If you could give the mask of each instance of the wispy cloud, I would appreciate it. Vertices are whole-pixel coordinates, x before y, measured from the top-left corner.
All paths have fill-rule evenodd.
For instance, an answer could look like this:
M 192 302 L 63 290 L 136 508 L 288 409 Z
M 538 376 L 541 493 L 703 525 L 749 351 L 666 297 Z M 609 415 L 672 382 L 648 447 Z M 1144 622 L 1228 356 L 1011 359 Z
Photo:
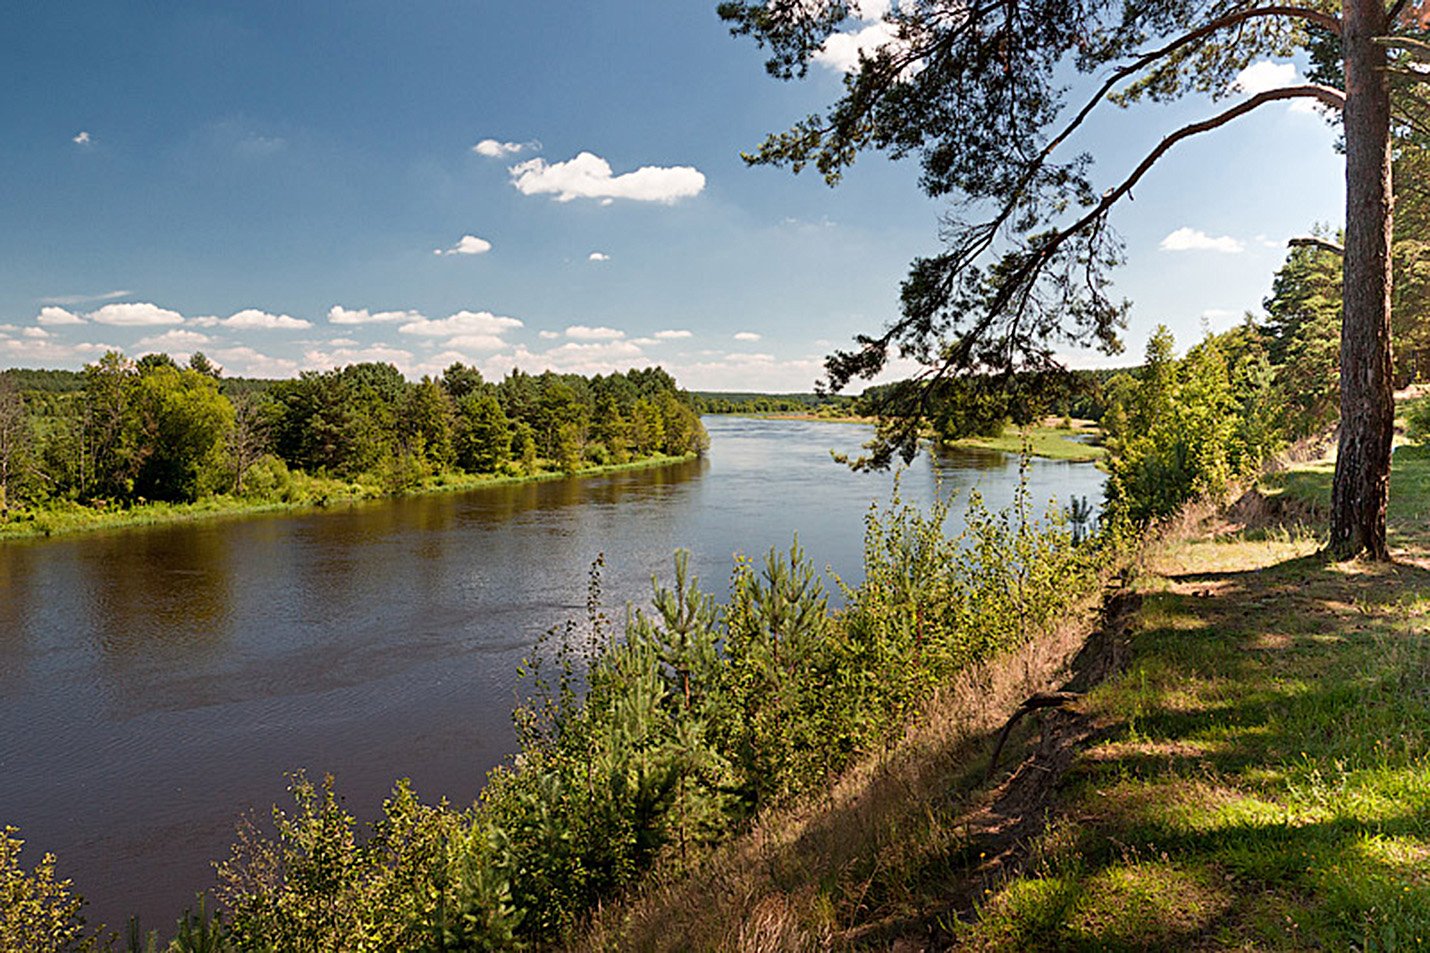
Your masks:
M 744 342 L 756 342 L 762 339 L 762 335 L 758 333 L 746 331 L 741 331 L 733 335 L 734 340 Z
M 39 299 L 41 304 L 56 305 L 75 305 L 93 302 L 99 302 L 115 300 L 121 298 L 131 296 L 134 292 L 126 290 L 116 290 L 90 295 L 70 295 L 50 296 Z
M 591 198 L 609 202 L 618 199 L 669 204 L 699 194 L 706 184 L 705 176 L 695 168 L 687 166 L 662 167 L 648 166 L 616 176 L 607 160 L 589 152 L 582 152 L 566 162 L 548 163 L 543 159 L 535 158 L 510 167 L 512 183 L 521 193 L 529 195 L 552 194 L 562 203 L 579 198 Z
M 71 141 L 76 144 L 82 146 L 87 146 L 92 144 L 92 139 L 91 134 L 87 131 L 82 130 L 72 137 Z
M 1229 236 L 1213 237 L 1200 230 L 1189 227 L 1181 227 L 1167 235 L 1161 242 L 1159 247 L 1164 251 L 1178 252 L 1185 251 L 1212 251 L 1227 254 L 1238 254 L 1244 250 L 1244 244 L 1239 240 Z

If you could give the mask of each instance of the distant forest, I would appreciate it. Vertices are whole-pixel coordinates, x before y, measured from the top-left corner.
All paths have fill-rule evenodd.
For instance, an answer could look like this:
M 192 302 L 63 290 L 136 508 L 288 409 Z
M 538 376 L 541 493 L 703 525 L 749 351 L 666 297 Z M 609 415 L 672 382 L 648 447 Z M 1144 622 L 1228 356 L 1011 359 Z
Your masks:
M 435 478 L 476 474 L 528 475 L 702 452 L 709 443 L 693 400 L 659 367 L 593 377 L 513 371 L 500 382 L 487 382 L 477 369 L 455 363 L 440 376 L 411 383 L 391 364 L 365 363 L 280 381 L 226 378 L 200 353 L 185 368 L 163 353 L 132 360 L 114 351 L 80 371 L 14 369 L 0 372 L 0 513 L 65 501 L 90 505 L 183 502 L 219 495 L 293 503 L 322 493 L 321 482 L 362 485 L 366 495 L 401 492 Z

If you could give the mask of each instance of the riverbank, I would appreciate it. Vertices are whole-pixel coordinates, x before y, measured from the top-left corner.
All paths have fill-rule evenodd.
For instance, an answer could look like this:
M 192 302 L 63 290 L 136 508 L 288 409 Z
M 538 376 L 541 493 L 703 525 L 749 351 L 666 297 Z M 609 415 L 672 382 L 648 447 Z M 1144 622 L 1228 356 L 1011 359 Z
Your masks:
M 1073 421 L 1067 425 L 1052 419 L 1029 429 L 1007 425 L 1000 434 L 993 436 L 974 436 L 944 442 L 944 446 L 994 451 L 1019 455 L 1026 448 L 1032 456 L 1071 462 L 1095 462 L 1106 456 L 1106 448 L 1092 442 L 1101 436 L 1101 430 L 1089 421 Z M 878 424 L 878 418 L 858 416 L 829 416 L 817 414 L 783 413 L 739 415 L 760 419 L 767 419 L 874 425 Z
M 693 453 L 677 456 L 657 455 L 628 463 L 586 467 L 573 473 L 557 470 L 519 475 L 448 473 L 428 477 L 417 485 L 394 494 L 371 482 L 327 479 L 294 474 L 295 498 L 285 499 L 246 498 L 227 495 L 209 497 L 193 503 L 147 503 L 125 508 L 98 508 L 69 503 L 16 512 L 0 524 L 0 541 L 42 538 L 96 531 L 278 513 L 324 510 L 376 500 L 427 494 L 461 492 L 492 487 L 567 479 L 577 479 L 666 466 L 693 461 L 700 455 Z
M 947 446 L 988 450 L 1019 454 L 1026 448 L 1031 455 L 1070 462 L 1094 462 L 1106 457 L 1105 447 L 1089 442 L 1101 436 L 1101 431 L 1089 422 L 1077 421 L 1070 426 L 1048 423 L 1025 429 L 1012 426 L 1005 427 L 1002 433 L 996 436 L 976 436 L 945 442 Z
M 1026 664 L 997 667 L 969 686 L 955 686 L 942 705 L 895 750 L 841 780 L 820 803 L 764 822 L 695 876 L 671 879 L 603 920 L 586 948 L 673 949 L 693 938 L 743 948 L 1045 949 L 1250 948 L 1413 949 L 1430 931 L 1430 571 L 1430 461 L 1397 454 L 1389 523 L 1396 564 L 1329 561 L 1319 554 L 1323 526 L 1280 520 L 1308 514 L 1304 505 L 1266 505 L 1268 490 L 1299 500 L 1317 499 L 1329 482 L 1324 464 L 1279 473 L 1249 504 L 1223 511 L 1200 510 L 1146 551 L 1126 592 L 1111 601 L 1102 626 L 1074 647 L 1084 665 L 1102 659 L 1111 678 L 1059 680 L 1056 662 L 1067 641 L 1054 640 Z M 1037 710 L 1014 726 L 995 771 L 988 764 L 1002 722 L 1030 692 L 1049 686 L 1078 691 L 1064 707 Z M 674 941 L 667 926 L 685 918 L 696 924 Z

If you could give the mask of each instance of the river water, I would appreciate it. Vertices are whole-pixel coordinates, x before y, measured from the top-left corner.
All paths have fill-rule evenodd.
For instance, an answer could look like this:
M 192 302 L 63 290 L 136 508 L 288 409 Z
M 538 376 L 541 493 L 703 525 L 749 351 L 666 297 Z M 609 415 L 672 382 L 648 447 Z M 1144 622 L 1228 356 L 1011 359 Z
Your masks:
M 615 617 L 628 600 L 644 600 L 653 572 L 668 577 L 672 550 L 686 547 L 705 588 L 724 594 L 734 553 L 756 555 L 799 539 L 816 564 L 858 582 L 864 515 L 872 501 L 888 501 L 892 475 L 852 473 L 830 459 L 830 449 L 854 452 L 871 431 L 858 425 L 707 417 L 712 443 L 707 459 L 665 468 L 374 503 L 321 512 L 251 517 L 0 545 L 0 823 L 20 827 L 27 867 L 49 850 L 89 902 L 87 919 L 120 928 L 132 912 L 165 933 L 196 891 L 214 884 L 212 861 L 226 856 L 238 815 L 286 801 L 285 771 L 333 772 L 349 811 L 371 819 L 395 777 L 410 777 L 423 799 L 470 803 L 490 768 L 511 752 L 516 667 L 544 629 L 584 615 L 589 566 L 604 552 L 603 590 Z M 902 496 L 913 503 L 976 486 L 992 508 L 1008 505 L 1019 479 L 1017 458 L 995 453 L 961 452 L 918 458 L 902 477 Z M 1033 501 L 1101 496 L 1103 477 L 1092 465 L 1033 460 L 1028 474 Z

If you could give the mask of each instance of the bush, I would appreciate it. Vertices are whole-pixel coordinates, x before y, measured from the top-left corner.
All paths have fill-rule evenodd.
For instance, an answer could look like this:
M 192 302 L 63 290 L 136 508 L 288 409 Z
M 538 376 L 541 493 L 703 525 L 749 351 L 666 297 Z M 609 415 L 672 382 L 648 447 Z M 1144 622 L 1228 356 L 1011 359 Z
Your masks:
M 20 864 L 19 855 L 24 841 L 16 837 L 18 830 L 10 825 L 0 829 L 0 953 L 59 953 L 63 951 L 87 951 L 100 949 L 97 936 L 88 931 L 80 914 L 84 902 L 72 893 L 70 880 L 56 880 L 56 860 L 52 854 L 44 854 L 33 870 L 26 871 Z

